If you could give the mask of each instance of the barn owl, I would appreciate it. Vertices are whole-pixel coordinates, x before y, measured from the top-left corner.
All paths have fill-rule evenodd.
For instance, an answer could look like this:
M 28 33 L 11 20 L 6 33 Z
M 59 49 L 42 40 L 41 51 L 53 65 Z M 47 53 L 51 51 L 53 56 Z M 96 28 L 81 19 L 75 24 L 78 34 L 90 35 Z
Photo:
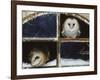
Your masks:
M 64 36 L 70 38 L 75 38 L 80 35 L 79 23 L 78 23 L 77 19 L 73 18 L 67 18 L 64 23 L 63 26 L 62 32 L 62 36 Z
M 42 51 L 37 49 L 33 49 L 30 54 L 30 59 L 32 67 L 38 67 L 42 66 L 47 62 L 48 58 L 48 56 Z

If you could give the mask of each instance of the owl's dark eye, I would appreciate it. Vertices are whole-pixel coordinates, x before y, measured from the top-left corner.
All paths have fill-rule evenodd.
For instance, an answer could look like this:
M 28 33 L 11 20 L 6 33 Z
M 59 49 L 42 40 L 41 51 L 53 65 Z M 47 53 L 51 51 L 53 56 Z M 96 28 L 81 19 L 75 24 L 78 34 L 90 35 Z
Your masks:
M 36 55 L 35 60 L 39 59 L 38 55 L 37 57 Z
M 67 24 L 70 26 L 70 23 Z
M 73 26 L 75 26 L 75 23 L 73 23 Z

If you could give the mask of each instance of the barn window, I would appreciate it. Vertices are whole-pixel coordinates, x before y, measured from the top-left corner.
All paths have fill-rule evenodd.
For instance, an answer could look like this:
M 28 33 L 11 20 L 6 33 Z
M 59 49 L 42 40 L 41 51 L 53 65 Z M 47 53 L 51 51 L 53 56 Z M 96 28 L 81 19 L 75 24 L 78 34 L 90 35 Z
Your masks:
M 88 66 L 89 64 L 89 14 L 87 13 L 65 13 L 47 12 L 25 11 L 26 10 L 22 11 L 22 35 L 23 39 L 22 40 L 22 54 L 23 52 L 22 59 L 22 66 L 24 69 L 27 68 L 41 68 L 60 67 L 79 66 Z M 68 21 L 68 26 L 67 24 Z

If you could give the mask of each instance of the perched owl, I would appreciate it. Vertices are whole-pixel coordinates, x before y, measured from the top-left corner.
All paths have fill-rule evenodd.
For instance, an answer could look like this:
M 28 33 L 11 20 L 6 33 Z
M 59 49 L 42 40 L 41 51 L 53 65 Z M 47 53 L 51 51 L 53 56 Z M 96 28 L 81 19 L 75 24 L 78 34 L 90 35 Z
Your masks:
M 31 63 L 32 67 L 41 67 L 42 66 L 47 62 L 48 58 L 48 54 L 45 53 L 41 50 L 37 49 L 33 49 L 30 53 L 30 58 L 29 59 Z
M 75 38 L 80 35 L 80 30 L 78 20 L 74 18 L 67 18 L 64 23 L 63 26 L 62 32 L 62 36 L 70 38 Z

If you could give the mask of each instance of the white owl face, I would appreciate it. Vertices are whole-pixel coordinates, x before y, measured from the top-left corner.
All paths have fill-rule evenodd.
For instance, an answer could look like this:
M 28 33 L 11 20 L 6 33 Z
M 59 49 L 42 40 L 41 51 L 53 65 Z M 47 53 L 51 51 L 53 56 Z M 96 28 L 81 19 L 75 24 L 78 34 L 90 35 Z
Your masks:
M 79 30 L 79 25 L 78 21 L 74 18 L 67 18 L 65 21 L 63 26 L 65 31 L 74 31 Z
M 32 51 L 31 54 L 31 63 L 33 67 L 38 67 L 43 65 L 43 63 L 44 65 L 47 60 L 47 56 L 41 51 Z

